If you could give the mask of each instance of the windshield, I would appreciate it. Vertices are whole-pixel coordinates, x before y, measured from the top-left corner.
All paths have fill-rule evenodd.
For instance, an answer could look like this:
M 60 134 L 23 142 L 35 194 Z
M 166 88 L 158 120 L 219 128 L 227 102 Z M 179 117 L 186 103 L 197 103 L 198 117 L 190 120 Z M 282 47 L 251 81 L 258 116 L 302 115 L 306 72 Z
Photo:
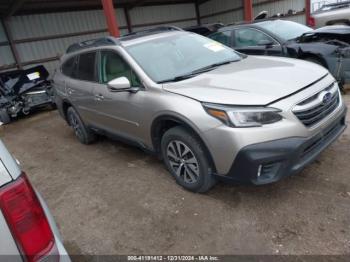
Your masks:
M 165 37 L 160 37 L 144 42 L 127 46 L 126 49 L 152 80 L 158 83 L 178 78 L 185 75 L 189 75 L 197 71 L 213 65 L 240 60 L 241 58 L 235 51 L 215 41 L 195 34 L 187 33 L 182 34 L 178 34 Z
M 267 21 L 259 23 L 258 24 L 260 27 L 272 33 L 280 38 L 285 41 L 291 40 L 301 36 L 302 35 L 307 32 L 309 32 L 313 31 L 313 29 L 301 24 L 295 22 L 289 21 L 280 20 L 276 20 L 274 21 Z

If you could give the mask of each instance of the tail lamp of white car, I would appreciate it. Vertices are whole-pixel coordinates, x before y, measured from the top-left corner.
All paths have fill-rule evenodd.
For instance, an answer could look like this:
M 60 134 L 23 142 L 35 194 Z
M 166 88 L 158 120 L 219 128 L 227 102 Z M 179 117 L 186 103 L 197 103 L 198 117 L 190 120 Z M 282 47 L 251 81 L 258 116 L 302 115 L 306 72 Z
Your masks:
M 21 176 L 14 181 L 4 186 L 0 190 L 0 207 L 9 227 L 15 241 L 25 261 L 30 262 L 36 262 L 45 259 L 45 261 L 58 261 L 57 250 L 54 237 L 47 218 L 38 198 L 25 173 L 22 173 Z

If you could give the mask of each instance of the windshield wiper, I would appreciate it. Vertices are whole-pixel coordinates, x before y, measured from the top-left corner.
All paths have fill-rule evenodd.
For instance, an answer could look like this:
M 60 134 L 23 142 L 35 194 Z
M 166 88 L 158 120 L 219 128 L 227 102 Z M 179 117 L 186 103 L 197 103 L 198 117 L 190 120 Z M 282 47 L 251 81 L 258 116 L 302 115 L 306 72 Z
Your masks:
M 215 63 L 205 67 L 195 70 L 190 73 L 194 74 L 197 74 L 207 72 L 216 68 L 223 65 L 230 64 L 230 63 L 238 61 L 239 60 L 226 60 L 228 61 L 218 62 L 220 63 Z
M 173 77 L 175 78 L 164 80 L 157 83 L 159 84 L 171 82 L 176 82 L 191 78 L 203 73 L 210 71 L 220 66 L 232 63 L 237 61 L 239 60 L 226 60 L 228 61 L 218 62 L 220 63 L 215 63 L 193 71 L 187 74 L 186 74 L 179 76 Z

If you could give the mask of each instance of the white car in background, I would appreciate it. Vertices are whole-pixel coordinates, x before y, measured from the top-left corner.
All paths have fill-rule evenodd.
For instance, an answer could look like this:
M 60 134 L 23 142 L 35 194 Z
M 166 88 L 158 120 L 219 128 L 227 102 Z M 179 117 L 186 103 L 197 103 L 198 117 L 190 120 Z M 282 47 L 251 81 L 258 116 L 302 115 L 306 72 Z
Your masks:
M 48 262 L 52 261 L 69 262 L 70 259 L 63 245 L 56 225 L 45 203 L 38 192 L 32 186 L 25 173 L 20 168 L 16 161 L 8 151 L 0 139 L 0 261 L 8 261 L 15 262 L 19 261 L 32 262 L 38 262 L 43 261 Z
M 326 4 L 322 6 L 319 10 L 312 14 L 313 25 L 315 28 L 319 28 L 325 26 L 340 24 L 346 25 L 350 25 L 350 1 L 338 1 L 340 2 L 330 4 Z

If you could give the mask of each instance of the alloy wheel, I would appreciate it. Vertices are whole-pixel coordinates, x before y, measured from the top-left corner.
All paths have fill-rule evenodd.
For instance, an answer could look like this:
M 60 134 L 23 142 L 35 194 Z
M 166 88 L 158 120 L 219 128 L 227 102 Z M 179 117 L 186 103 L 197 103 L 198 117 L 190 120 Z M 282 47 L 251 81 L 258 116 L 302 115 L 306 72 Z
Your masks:
M 170 165 L 175 174 L 180 178 L 186 183 L 192 184 L 197 182 L 200 174 L 199 165 L 198 161 L 191 149 L 187 145 L 182 142 L 177 140 L 172 140 L 168 145 L 166 154 Z
M 80 125 L 78 120 L 74 114 L 70 114 L 70 123 L 74 131 L 76 136 L 80 138 L 84 137 L 83 136 L 83 133 Z

